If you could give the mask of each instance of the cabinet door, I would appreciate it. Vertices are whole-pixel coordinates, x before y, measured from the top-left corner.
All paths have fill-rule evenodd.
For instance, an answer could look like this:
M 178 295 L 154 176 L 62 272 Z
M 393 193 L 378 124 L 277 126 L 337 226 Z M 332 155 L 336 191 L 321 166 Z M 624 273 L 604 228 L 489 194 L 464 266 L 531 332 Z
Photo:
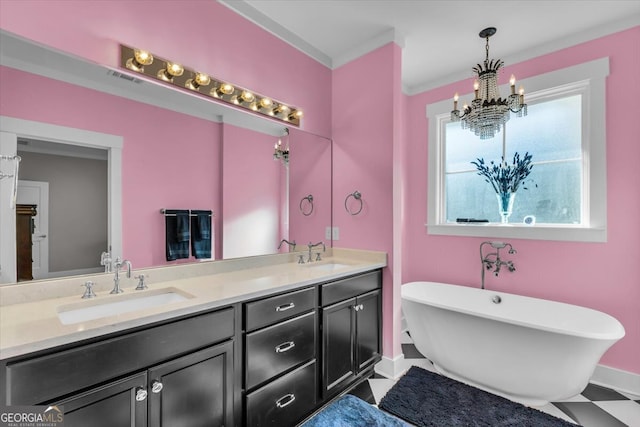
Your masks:
M 54 403 L 64 409 L 64 427 L 145 427 L 147 422 L 147 411 L 146 386 L 147 380 L 146 373 L 142 373 L 78 395 L 66 400 Z
M 322 360 L 323 376 L 323 398 L 327 397 L 337 386 L 354 375 L 354 339 L 355 335 L 354 324 L 354 310 L 356 299 L 352 298 L 345 301 L 323 308 L 323 344 L 322 348 L 323 354 Z
M 149 404 L 149 426 L 154 427 L 201 427 L 222 426 L 233 427 L 233 342 L 229 341 L 188 355 L 151 369 L 148 372 Z
M 358 372 L 379 360 L 381 338 L 381 332 L 380 291 L 375 291 L 358 297 L 356 303 L 358 308 L 356 311 L 356 360 Z

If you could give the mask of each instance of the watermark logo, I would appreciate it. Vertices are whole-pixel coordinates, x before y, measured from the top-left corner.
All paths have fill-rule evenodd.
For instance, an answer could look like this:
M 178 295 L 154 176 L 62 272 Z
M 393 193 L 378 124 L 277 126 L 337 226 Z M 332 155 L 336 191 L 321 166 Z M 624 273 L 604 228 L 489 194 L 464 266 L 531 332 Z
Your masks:
M 0 408 L 0 427 L 64 427 L 64 412 L 62 406 L 9 406 Z

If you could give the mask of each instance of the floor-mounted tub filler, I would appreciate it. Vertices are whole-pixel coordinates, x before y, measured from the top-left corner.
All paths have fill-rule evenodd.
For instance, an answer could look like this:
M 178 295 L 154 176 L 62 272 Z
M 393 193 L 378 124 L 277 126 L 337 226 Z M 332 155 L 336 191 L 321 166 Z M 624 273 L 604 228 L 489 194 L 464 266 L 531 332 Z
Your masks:
M 402 306 L 410 333 L 418 350 L 431 361 L 439 372 L 454 379 L 531 406 L 540 406 L 552 401 L 558 401 L 579 394 L 587 385 L 599 360 L 606 350 L 625 335 L 625 330 L 618 320 L 600 311 L 568 304 L 470 287 L 429 282 L 411 282 L 402 286 Z

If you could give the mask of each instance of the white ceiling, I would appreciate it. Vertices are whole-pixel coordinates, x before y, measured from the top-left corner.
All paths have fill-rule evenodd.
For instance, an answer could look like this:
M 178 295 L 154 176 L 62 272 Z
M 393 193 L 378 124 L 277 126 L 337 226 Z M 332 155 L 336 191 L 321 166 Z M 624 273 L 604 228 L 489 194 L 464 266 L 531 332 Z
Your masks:
M 472 76 L 471 67 L 485 58 L 484 40 L 477 35 L 485 27 L 496 27 L 499 31 L 490 39 L 491 57 L 503 59 L 508 65 L 621 30 L 640 25 L 640 0 L 420 0 L 217 0 L 329 67 L 336 68 L 361 55 L 393 40 L 403 47 L 402 66 L 403 90 L 410 95 Z

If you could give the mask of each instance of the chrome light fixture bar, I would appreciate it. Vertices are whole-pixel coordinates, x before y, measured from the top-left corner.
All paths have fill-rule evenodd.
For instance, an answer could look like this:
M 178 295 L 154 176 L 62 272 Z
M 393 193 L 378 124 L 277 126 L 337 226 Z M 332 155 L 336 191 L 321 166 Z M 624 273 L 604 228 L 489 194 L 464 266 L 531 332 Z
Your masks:
M 172 86 L 207 97 L 296 126 L 299 126 L 303 113 L 299 108 L 283 103 L 221 80 L 204 73 L 185 67 L 180 64 L 154 55 L 150 52 L 143 50 L 120 45 L 120 66 L 127 69 Z
M 497 30 L 493 26 L 479 32 L 480 37 L 486 39 L 486 57 L 483 64 L 478 64 L 472 69 L 477 75 L 474 85 L 474 98 L 470 106 L 465 104 L 461 112 L 458 108 L 458 94 L 454 94 L 454 106 L 451 112 L 451 121 L 461 121 L 462 129 L 469 129 L 482 139 L 491 139 L 509 119 L 511 112 L 516 113 L 518 117 L 527 116 L 527 106 L 524 102 L 524 90 L 521 86 L 517 95 L 515 91 L 515 76 L 511 76 L 510 81 L 511 93 L 508 98 L 501 99 L 498 86 L 498 71 L 505 63 L 500 59 L 494 60 L 489 58 L 489 38 L 495 34 Z

